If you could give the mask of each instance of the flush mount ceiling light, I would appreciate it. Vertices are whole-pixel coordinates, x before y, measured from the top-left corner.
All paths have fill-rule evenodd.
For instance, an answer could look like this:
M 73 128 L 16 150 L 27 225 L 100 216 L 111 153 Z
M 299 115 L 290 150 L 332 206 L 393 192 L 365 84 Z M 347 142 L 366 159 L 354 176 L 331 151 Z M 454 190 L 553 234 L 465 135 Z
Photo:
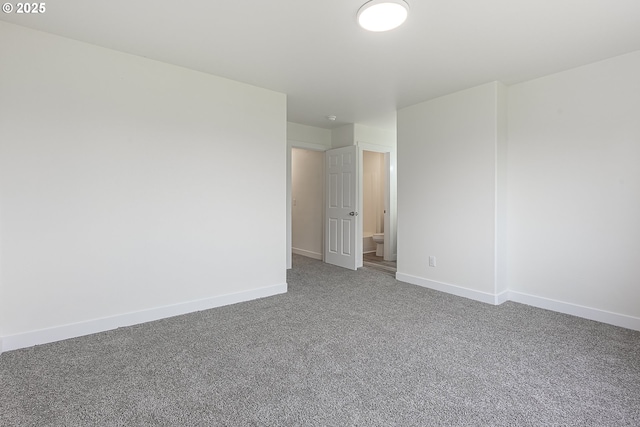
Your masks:
M 377 32 L 387 31 L 396 28 L 406 21 L 408 14 L 409 6 L 404 0 L 371 0 L 363 5 L 358 11 L 357 16 L 358 22 L 361 27 L 367 30 Z

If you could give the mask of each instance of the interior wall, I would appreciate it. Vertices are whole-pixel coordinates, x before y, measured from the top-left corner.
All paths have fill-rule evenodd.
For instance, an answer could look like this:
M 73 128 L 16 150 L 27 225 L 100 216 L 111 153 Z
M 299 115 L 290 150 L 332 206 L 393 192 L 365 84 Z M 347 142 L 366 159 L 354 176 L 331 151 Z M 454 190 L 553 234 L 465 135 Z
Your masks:
M 296 253 L 318 259 L 322 259 L 323 250 L 324 172 L 324 152 L 296 148 L 292 148 L 291 172 L 292 176 L 292 251 Z
M 332 136 L 332 148 L 338 148 L 342 147 L 355 145 L 356 142 L 354 134 L 355 130 L 355 124 L 347 124 L 331 130 Z
M 137 57 L 0 22 L 0 251 L 2 255 L 0 262 L 0 336 L 6 337 L 56 327 L 235 294 L 253 295 L 260 289 L 286 290 L 285 247 L 286 95 L 139 57 Z
M 640 318 L 640 77 L 640 51 L 509 87 L 508 258 L 508 281 L 510 289 L 515 292 Z
M 461 289 L 471 291 L 474 296 L 485 296 L 491 301 L 495 294 L 496 238 L 496 171 L 498 131 L 497 124 L 499 83 L 490 83 L 402 109 L 398 114 L 398 279 L 453 292 Z M 436 267 L 429 266 L 429 256 L 435 256 Z
M 397 145 L 397 133 L 393 130 L 381 129 L 356 123 L 354 124 L 353 133 L 354 140 L 358 143 L 362 143 L 362 142 L 390 147 L 395 149 Z
M 324 146 L 327 150 L 331 148 L 332 140 L 332 131 L 329 129 L 320 128 L 291 122 L 287 122 L 287 140 L 293 142 L 298 143 L 302 145 L 309 144 Z
M 508 290 L 507 270 L 508 266 L 508 241 L 507 237 L 508 229 L 507 204 L 508 174 L 508 88 L 503 84 L 498 82 L 496 85 L 496 94 L 497 98 L 496 107 L 496 186 L 496 218 L 495 233 L 496 237 L 495 258 L 495 273 L 496 277 L 495 286 L 495 295 L 505 295 Z

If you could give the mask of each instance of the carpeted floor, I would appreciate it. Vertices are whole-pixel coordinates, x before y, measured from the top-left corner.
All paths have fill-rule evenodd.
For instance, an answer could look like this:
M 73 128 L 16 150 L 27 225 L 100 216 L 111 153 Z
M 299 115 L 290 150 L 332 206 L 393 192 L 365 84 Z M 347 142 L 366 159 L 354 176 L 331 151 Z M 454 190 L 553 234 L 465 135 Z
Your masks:
M 126 426 L 149 425 L 186 426 L 541 426 L 640 426 L 640 333 L 510 302 L 496 307 L 398 282 L 388 275 L 365 267 L 356 273 L 296 255 L 288 278 L 289 292 L 282 295 L 2 354 L 0 358 L 0 426 Z

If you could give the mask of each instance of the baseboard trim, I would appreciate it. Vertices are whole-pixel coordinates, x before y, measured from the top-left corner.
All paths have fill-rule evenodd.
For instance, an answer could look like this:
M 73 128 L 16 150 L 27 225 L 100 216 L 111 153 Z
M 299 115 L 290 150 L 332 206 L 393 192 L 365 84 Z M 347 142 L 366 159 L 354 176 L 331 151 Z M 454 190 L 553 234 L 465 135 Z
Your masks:
M 439 291 L 470 299 L 494 305 L 500 304 L 499 300 L 502 296 L 502 293 L 498 295 L 479 291 L 466 288 L 455 285 L 439 282 L 403 273 L 396 273 L 396 279 L 400 281 Z
M 301 249 L 297 248 L 292 248 L 292 253 L 319 260 L 322 260 L 322 254 L 320 253 L 315 252 Z
M 519 303 L 583 318 L 613 325 L 629 329 L 640 331 L 640 318 L 611 312 L 556 300 L 514 291 L 509 291 L 509 300 Z
M 495 294 L 487 293 L 453 285 L 430 280 L 423 278 L 402 273 L 396 273 L 396 279 L 400 281 L 459 296 L 494 305 L 499 305 L 507 301 L 511 301 L 566 314 L 634 330 L 640 331 L 640 318 L 560 301 L 509 290 Z
M 505 302 L 509 301 L 509 291 L 504 291 L 495 295 L 495 301 L 496 301 L 495 305 L 499 305 Z
M 281 294 L 287 293 L 287 284 L 285 283 L 255 289 L 208 298 L 165 306 L 113 316 L 39 330 L 8 336 L 0 337 L 0 352 L 14 350 L 53 342 L 111 330 L 121 327 L 129 326 L 189 313 Z

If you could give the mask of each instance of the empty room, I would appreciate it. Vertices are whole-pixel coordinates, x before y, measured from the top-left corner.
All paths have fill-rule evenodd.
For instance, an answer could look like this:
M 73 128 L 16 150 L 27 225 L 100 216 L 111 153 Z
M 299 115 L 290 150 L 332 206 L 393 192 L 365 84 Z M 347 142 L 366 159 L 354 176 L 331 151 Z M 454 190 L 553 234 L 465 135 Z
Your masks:
M 203 2 L 62 0 L 37 3 L 4 2 L 0 21 L 0 426 L 142 425 L 581 426 L 639 426 L 640 420 L 640 3 L 635 0 L 552 1 L 366 0 Z

